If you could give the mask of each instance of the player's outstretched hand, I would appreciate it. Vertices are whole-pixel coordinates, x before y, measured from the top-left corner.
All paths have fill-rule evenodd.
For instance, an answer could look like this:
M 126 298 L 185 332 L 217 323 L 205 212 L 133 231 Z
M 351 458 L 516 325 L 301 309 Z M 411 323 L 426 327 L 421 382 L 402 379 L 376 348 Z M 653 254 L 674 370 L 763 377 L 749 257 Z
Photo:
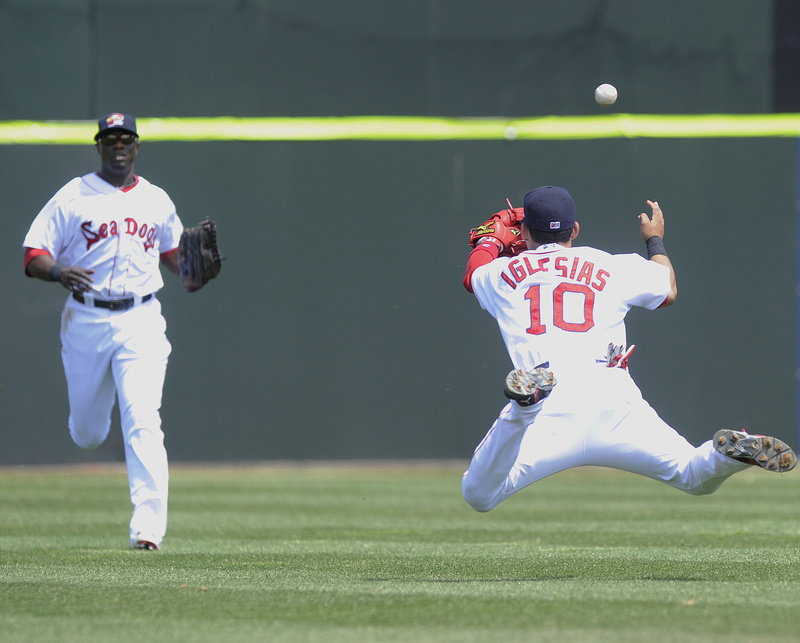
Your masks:
M 641 227 L 641 234 L 644 241 L 646 241 L 653 236 L 658 236 L 663 238 L 665 226 L 663 213 L 657 201 L 647 200 L 647 204 L 651 207 L 652 212 L 651 216 L 644 212 L 639 215 Z

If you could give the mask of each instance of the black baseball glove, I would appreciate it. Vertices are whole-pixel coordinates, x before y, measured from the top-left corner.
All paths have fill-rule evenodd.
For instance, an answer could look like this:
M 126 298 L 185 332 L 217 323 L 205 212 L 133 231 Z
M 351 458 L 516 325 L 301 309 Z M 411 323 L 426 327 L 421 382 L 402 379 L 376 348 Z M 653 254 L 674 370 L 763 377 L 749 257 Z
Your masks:
M 214 221 L 207 218 L 194 227 L 185 228 L 179 240 L 179 273 L 182 286 L 188 292 L 193 292 L 199 289 L 209 281 L 217 276 L 222 266 L 222 260 L 217 241 L 217 229 Z

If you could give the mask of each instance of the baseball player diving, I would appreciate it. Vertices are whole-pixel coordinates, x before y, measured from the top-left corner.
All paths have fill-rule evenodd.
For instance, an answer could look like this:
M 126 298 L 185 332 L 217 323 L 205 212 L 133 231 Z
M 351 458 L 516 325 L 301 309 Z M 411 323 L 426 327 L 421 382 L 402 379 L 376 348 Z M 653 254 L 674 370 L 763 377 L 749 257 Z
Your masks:
M 181 276 L 181 264 L 178 250 L 184 228 L 172 201 L 164 191 L 133 172 L 140 143 L 134 116 L 113 112 L 99 119 L 94 139 L 101 169 L 70 180 L 52 197 L 35 218 L 23 242 L 25 275 L 60 284 L 69 292 L 61 316 L 62 359 L 68 387 L 69 413 L 68 428 L 75 445 L 90 450 L 103 443 L 109 432 L 113 405 L 118 398 L 133 514 L 130 523 L 130 543 L 134 549 L 159 550 L 167 528 L 168 466 L 160 415 L 163 385 L 171 346 L 165 334 L 166 325 L 156 293 L 164 285 L 159 265 Z M 201 281 L 189 288 L 196 291 Z
M 614 468 L 646 476 L 696 496 L 714 492 L 731 475 L 753 465 L 775 472 L 790 471 L 798 460 L 790 447 L 779 439 L 724 429 L 696 448 L 661 419 L 642 396 L 626 368 L 633 346 L 627 346 L 624 318 L 633 305 L 653 310 L 673 304 L 677 294 L 675 272 L 663 246 L 664 216 L 657 202 L 646 201 L 652 213 L 640 213 L 640 231 L 647 246 L 648 260 L 637 254 L 613 255 L 591 247 L 573 246 L 580 230 L 572 197 L 563 187 L 543 186 L 527 192 L 523 207 L 500 211 L 470 233 L 471 250 L 463 284 L 496 320 L 514 367 L 506 379 L 504 392 L 509 401 L 476 449 L 461 482 L 464 499 L 477 511 L 487 512 L 521 489 L 557 472 L 584 465 Z

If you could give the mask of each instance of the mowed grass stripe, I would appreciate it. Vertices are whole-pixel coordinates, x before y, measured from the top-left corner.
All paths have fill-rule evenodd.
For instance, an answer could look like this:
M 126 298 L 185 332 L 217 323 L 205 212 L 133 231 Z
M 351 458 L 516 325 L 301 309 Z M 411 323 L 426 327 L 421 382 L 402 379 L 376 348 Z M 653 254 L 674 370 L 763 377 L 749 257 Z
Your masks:
M 170 525 L 162 552 L 137 552 L 127 549 L 128 498 L 124 470 L 6 470 L 0 474 L 0 626 L 5 641 L 131 640 L 144 635 L 155 641 L 488 641 L 611 641 L 794 641 L 800 612 L 800 522 L 796 510 L 800 478 L 753 470 L 733 478 L 713 496 L 695 498 L 642 478 L 609 470 L 585 469 L 563 473 L 536 484 L 485 515 L 472 511 L 460 498 L 460 463 L 429 467 L 173 467 Z

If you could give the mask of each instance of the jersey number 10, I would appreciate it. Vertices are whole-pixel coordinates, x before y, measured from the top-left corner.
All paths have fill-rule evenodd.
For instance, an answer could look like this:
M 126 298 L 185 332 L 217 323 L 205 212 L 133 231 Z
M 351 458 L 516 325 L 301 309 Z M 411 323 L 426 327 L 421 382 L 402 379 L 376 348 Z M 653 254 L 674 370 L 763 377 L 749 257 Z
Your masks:
M 586 332 L 594 326 L 593 313 L 595 294 L 587 285 L 562 282 L 553 290 L 553 325 L 563 330 L 573 332 Z M 525 331 L 529 334 L 538 335 L 546 333 L 547 327 L 541 318 L 540 295 L 540 285 L 535 285 L 528 288 L 524 297 L 530 302 L 531 326 Z M 583 298 L 583 321 L 579 323 L 566 321 L 564 317 L 564 299 L 565 293 L 572 293 Z

